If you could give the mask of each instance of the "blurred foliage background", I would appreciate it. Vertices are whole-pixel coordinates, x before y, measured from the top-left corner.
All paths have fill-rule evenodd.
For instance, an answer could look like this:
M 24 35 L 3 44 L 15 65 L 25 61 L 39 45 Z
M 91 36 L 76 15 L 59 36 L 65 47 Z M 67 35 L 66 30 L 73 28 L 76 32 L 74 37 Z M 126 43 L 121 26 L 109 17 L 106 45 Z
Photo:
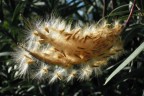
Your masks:
M 88 81 L 81 81 L 75 80 L 69 83 L 59 81 L 53 84 L 49 85 L 47 81 L 40 82 L 23 78 L 17 78 L 17 67 L 10 56 L 16 47 L 16 44 L 21 41 L 24 35 L 25 23 L 27 21 L 32 21 L 36 18 L 47 18 L 47 15 L 55 13 L 64 18 L 78 22 L 81 22 L 82 24 L 90 22 L 98 22 L 101 18 L 106 19 L 110 21 L 119 20 L 124 24 L 129 15 L 131 7 L 133 3 L 133 0 L 0 0 L 0 95 L 3 96 L 144 96 L 144 51 L 139 55 L 129 64 L 122 70 L 112 79 L 105 85 L 103 85 L 107 77 L 127 58 L 144 40 L 144 0 L 136 0 L 136 4 L 134 9 L 134 13 L 128 23 L 128 25 L 123 32 L 122 37 L 125 47 L 125 53 L 121 57 L 116 60 L 110 60 L 108 65 L 103 70 L 103 74 L 100 76 L 94 76 Z

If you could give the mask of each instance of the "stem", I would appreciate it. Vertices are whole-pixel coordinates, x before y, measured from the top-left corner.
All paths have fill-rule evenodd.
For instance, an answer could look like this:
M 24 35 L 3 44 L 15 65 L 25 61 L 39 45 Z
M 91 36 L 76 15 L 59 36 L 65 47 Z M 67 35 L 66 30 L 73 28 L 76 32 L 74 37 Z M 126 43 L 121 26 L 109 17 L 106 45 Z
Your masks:
M 136 0 L 134 0 L 134 2 L 130 11 L 130 13 L 127 20 L 126 21 L 124 25 L 124 29 L 125 28 L 127 27 L 130 20 L 134 11 L 135 6 L 136 2 Z
M 107 12 L 107 10 L 106 10 L 108 3 L 107 5 L 108 1 L 107 3 L 108 0 L 103 0 L 104 5 L 103 6 L 103 17 L 105 17 Z
M 112 10 L 114 10 L 116 6 L 116 0 L 111 0 L 112 4 Z

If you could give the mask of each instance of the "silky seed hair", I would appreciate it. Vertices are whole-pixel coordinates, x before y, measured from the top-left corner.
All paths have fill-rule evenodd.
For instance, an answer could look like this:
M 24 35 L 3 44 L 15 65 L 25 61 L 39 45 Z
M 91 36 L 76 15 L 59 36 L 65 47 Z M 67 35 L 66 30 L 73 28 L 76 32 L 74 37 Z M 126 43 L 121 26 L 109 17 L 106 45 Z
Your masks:
M 34 23 L 36 24 L 32 24 L 30 28 L 27 32 L 28 34 L 25 40 L 24 39 L 25 44 L 20 44 L 18 49 L 14 53 L 13 57 L 18 66 L 19 75 L 24 77 L 27 73 L 32 79 L 43 80 L 49 80 L 50 84 L 58 80 L 62 80 L 68 82 L 72 81 L 75 77 L 79 80 L 87 80 L 91 78 L 93 74 L 100 75 L 102 72 L 101 68 L 107 65 L 110 58 L 116 58 L 122 54 L 123 50 L 123 43 L 121 39 L 120 40 L 120 36 L 122 29 L 122 24 L 120 24 L 117 20 L 113 23 L 107 23 L 107 21 L 103 21 L 102 23 L 98 24 L 91 24 L 83 26 L 78 25 L 80 24 L 75 24 L 75 26 L 72 26 L 71 23 L 67 23 L 64 19 L 58 18 L 53 17 L 46 20 L 41 20 Z

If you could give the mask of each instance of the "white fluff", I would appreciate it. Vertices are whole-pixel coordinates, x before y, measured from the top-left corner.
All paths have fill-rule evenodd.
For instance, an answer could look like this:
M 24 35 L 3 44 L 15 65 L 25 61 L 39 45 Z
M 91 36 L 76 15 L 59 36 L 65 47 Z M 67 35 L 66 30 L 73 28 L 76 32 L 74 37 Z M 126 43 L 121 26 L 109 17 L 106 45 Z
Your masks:
M 81 80 L 88 80 L 89 79 L 91 75 L 93 70 L 92 69 L 89 65 L 86 65 L 82 67 L 80 71 L 79 78 Z
M 42 65 L 41 63 L 40 70 L 39 68 L 38 72 L 35 73 L 37 74 L 33 77 L 40 80 L 48 78 L 47 77 L 49 72 L 49 69 L 48 65 L 47 65 L 43 63 Z

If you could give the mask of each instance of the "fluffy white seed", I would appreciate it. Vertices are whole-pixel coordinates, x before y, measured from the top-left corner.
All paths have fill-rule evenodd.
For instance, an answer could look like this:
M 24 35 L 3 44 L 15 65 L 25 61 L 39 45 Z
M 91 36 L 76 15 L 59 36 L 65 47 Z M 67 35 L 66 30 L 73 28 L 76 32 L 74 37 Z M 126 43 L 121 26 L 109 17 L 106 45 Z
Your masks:
M 81 80 L 88 80 L 91 75 L 93 70 L 92 69 L 89 65 L 85 65 L 85 67 L 84 65 L 80 71 L 79 78 Z
M 60 67 L 59 67 L 55 69 L 54 73 L 53 73 L 49 82 L 50 84 L 58 80 L 62 80 L 65 75 L 66 77 L 66 70 Z
M 76 24 L 73 28 L 71 23 L 66 23 L 66 21 L 59 18 L 57 18 L 53 17 L 45 21 L 40 20 L 36 22 L 35 23 L 28 31 L 27 39 L 24 41 L 26 42 L 24 47 L 16 52 L 15 56 L 15 60 L 18 64 L 19 74 L 23 76 L 27 75 L 25 74 L 30 74 L 30 76 L 32 76 L 36 79 L 40 80 L 49 79 L 49 83 L 52 83 L 58 80 L 64 80 L 68 82 L 72 80 L 74 79 L 72 78 L 77 78 L 80 80 L 88 80 L 94 71 L 95 74 L 101 74 L 101 68 L 104 64 L 103 63 L 99 63 L 99 60 L 105 61 L 106 65 L 110 57 L 120 54 L 119 50 L 123 49 L 122 45 L 121 40 L 117 39 L 120 37 L 119 34 L 121 31 L 121 25 L 117 20 L 115 23 L 109 24 L 105 21 L 98 25 L 94 24 L 84 26 L 80 26 L 80 24 Z M 114 44 L 116 43 L 111 41 L 114 39 L 113 41 L 117 40 L 121 43 L 119 44 Z M 105 56 L 106 60 L 103 60 Z M 32 63 L 37 62 L 34 64 Z M 111 39 L 108 38 L 113 38 Z M 117 48 L 122 48 L 120 49 Z
M 48 76 L 49 70 L 47 69 L 49 69 L 48 65 L 47 65 L 43 63 L 40 68 L 36 74 L 34 78 L 39 79 L 39 80 L 46 79 Z
M 17 49 L 17 51 L 14 55 L 14 58 L 16 62 L 18 65 L 19 75 L 22 76 L 22 75 L 25 76 L 29 71 L 29 65 L 27 61 L 27 57 L 31 58 L 31 54 L 30 56 L 29 53 L 22 49 Z
M 77 74 L 77 71 L 73 69 L 73 71 L 72 69 L 70 73 L 69 73 L 66 81 L 68 82 L 72 80 L 73 80 L 74 76 L 75 78 Z

